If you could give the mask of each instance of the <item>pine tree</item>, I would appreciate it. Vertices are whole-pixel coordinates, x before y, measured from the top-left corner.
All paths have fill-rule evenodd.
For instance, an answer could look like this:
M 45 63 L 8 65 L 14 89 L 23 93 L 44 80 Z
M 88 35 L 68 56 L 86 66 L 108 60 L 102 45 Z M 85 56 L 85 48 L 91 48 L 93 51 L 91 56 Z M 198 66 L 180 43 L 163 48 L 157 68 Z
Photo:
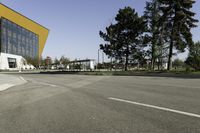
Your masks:
M 170 32 L 170 36 L 169 34 L 170 41 L 168 61 L 168 70 L 170 70 L 172 66 L 172 61 L 173 51 L 174 47 L 177 51 L 184 52 L 185 49 L 193 44 L 192 37 L 191 29 L 197 26 L 194 24 L 199 21 L 195 19 L 194 20 L 195 13 L 191 11 L 191 7 L 192 8 L 195 1 L 191 0 L 157 0 L 159 1 L 161 5 L 160 9 L 162 10 L 162 20 L 161 18 L 162 23 L 166 23 L 166 28 L 164 29 L 168 29 Z
M 142 45 L 143 34 L 146 29 L 146 22 L 145 22 L 143 17 L 139 17 L 135 10 L 130 7 L 125 7 L 124 9 L 120 9 L 116 17 L 115 18 L 115 24 L 111 24 L 110 26 L 106 28 L 106 32 L 105 33 L 101 31 L 100 32 L 100 37 L 104 39 L 104 41 L 109 42 L 106 44 L 101 44 L 100 47 L 106 54 L 119 60 L 124 61 L 125 67 L 124 65 L 124 70 L 127 71 L 128 66 L 131 56 L 132 55 L 138 53 L 141 49 Z
M 156 55 L 156 47 L 158 47 L 159 43 L 159 35 L 162 33 L 159 31 L 160 27 L 159 22 L 160 16 L 161 12 L 160 14 L 159 4 L 158 0 L 151 0 L 150 2 L 146 2 L 146 5 L 144 13 L 144 17 L 148 24 L 148 33 L 150 34 L 149 38 L 151 49 L 151 68 L 153 71 L 155 67 Z

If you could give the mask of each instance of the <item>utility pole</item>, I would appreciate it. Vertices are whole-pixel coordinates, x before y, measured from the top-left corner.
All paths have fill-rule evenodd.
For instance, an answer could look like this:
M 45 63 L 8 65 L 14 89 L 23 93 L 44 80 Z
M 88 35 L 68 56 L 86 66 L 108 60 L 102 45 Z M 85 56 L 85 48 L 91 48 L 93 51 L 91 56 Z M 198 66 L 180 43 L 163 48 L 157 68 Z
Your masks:
M 102 66 L 104 70 L 104 52 L 102 50 Z
M 99 53 L 100 49 L 98 49 L 98 65 L 99 63 Z
M 100 64 L 99 59 L 99 53 L 100 49 L 98 49 L 98 58 L 97 67 L 98 70 L 99 66 L 99 62 Z
M 104 53 L 102 51 L 102 65 L 104 62 Z

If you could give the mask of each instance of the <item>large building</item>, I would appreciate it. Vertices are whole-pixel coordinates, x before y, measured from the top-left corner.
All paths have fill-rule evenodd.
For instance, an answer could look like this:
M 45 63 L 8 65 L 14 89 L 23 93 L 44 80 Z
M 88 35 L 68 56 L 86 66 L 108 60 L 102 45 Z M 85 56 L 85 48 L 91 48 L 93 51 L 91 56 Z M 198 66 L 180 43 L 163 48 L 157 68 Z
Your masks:
M 23 68 L 25 64 L 24 65 L 24 60 L 27 58 L 39 58 L 42 54 L 48 35 L 49 31 L 48 29 L 32 20 L 15 11 L 4 5 L 0 3 L 0 70 L 18 70 Z

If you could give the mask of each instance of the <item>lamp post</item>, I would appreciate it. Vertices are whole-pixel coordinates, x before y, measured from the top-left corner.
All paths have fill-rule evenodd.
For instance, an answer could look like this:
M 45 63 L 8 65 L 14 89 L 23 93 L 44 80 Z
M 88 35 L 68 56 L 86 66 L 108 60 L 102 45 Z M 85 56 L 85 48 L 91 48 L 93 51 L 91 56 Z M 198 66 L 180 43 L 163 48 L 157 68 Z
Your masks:
M 100 60 L 99 59 L 99 53 L 100 49 L 98 49 L 98 65 Z
M 102 65 L 104 62 L 104 52 L 102 52 Z
M 98 70 L 99 66 L 99 62 L 100 64 L 99 59 L 99 53 L 100 49 L 98 49 L 98 58 L 97 67 Z

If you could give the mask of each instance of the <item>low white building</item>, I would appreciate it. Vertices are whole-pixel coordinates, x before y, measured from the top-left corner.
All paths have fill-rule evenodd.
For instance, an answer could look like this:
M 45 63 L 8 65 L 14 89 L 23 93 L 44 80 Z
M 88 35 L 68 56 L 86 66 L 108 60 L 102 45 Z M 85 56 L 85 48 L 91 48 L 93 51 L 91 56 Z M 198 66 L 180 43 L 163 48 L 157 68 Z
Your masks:
M 26 60 L 21 56 L 17 55 L 2 53 L 0 53 L 0 70 L 26 70 L 35 69 L 35 67 L 33 65 L 27 64 Z
M 71 69 L 77 69 L 76 67 L 78 66 L 78 69 L 82 70 L 94 70 L 95 68 L 95 60 L 93 59 L 86 59 L 84 60 L 78 60 L 72 61 L 70 62 L 68 67 Z

